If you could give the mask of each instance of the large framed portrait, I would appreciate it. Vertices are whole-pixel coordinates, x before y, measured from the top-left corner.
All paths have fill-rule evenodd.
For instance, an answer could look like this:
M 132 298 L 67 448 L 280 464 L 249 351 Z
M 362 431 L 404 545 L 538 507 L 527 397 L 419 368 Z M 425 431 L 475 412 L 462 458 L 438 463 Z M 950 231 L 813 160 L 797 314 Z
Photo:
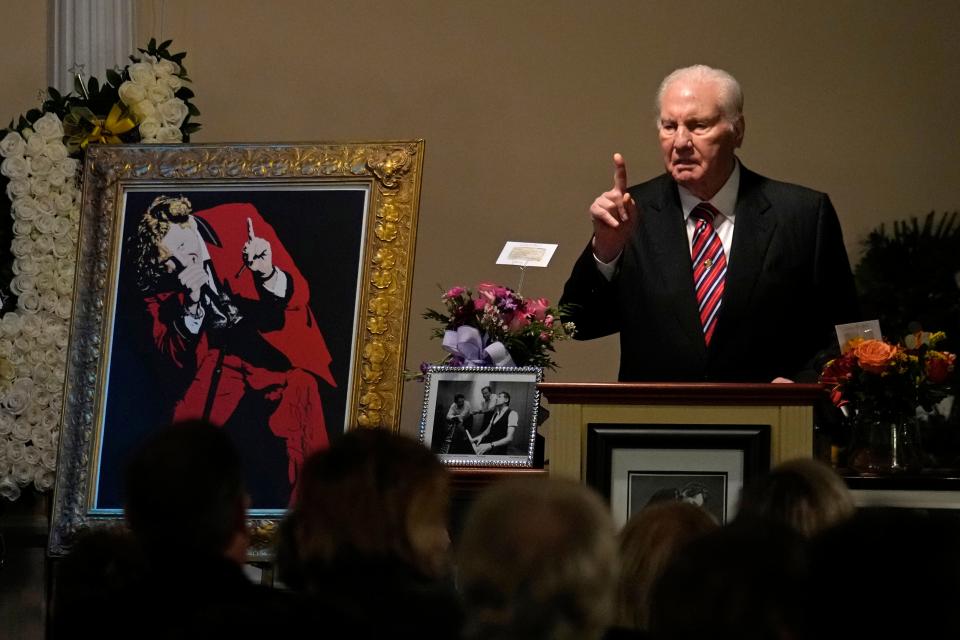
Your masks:
M 405 142 L 91 147 L 86 156 L 77 273 L 61 441 L 50 550 L 63 553 L 78 530 L 122 516 L 122 473 L 127 460 L 147 434 L 173 422 L 201 419 L 225 428 L 237 446 L 245 469 L 255 543 L 265 541 L 290 502 L 304 459 L 353 426 L 397 428 L 423 152 L 423 141 Z
M 533 467 L 534 453 L 539 407 L 539 392 L 537 385 L 542 379 L 542 369 L 537 367 L 515 367 L 511 368 L 430 366 L 425 373 L 425 391 L 419 439 L 446 464 L 459 467 Z
M 703 507 L 722 524 L 730 521 L 735 514 L 741 491 L 745 483 L 770 469 L 770 428 L 766 425 L 646 425 L 590 424 L 587 430 L 587 482 L 609 499 L 614 519 L 618 526 L 623 526 L 634 513 L 653 503 L 664 501 L 689 502 Z

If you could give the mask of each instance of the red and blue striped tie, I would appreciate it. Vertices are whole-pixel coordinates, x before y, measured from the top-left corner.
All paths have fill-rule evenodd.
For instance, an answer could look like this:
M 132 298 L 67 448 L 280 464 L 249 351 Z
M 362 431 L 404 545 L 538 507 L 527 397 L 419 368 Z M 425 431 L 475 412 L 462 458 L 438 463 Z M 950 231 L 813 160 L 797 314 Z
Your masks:
M 722 301 L 727 264 L 722 243 L 714 227 L 714 220 L 719 213 L 711 204 L 702 202 L 692 210 L 690 215 L 696 222 L 691 251 L 694 282 L 705 343 L 709 345 L 715 330 Z

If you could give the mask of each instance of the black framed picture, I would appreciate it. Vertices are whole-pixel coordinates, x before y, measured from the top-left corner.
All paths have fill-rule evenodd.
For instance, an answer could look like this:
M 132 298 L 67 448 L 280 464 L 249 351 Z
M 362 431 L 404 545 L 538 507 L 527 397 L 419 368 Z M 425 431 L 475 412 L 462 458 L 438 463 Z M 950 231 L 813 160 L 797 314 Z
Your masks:
M 587 430 L 587 482 L 609 499 L 615 522 L 621 527 L 635 513 L 649 504 L 669 500 L 689 502 L 703 507 L 721 523 L 727 522 L 735 515 L 740 493 L 746 482 L 770 469 L 770 427 L 766 425 L 734 425 L 590 424 Z

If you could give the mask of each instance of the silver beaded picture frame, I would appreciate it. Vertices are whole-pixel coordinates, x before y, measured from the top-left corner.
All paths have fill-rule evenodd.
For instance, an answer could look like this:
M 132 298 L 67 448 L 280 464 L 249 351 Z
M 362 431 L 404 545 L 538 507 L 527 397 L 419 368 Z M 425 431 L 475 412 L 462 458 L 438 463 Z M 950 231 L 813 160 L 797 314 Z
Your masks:
M 419 435 L 421 443 L 428 447 L 447 465 L 458 467 L 533 467 L 539 409 L 540 393 L 537 385 L 542 381 L 542 367 L 515 367 L 511 368 L 430 366 L 425 373 L 425 388 Z

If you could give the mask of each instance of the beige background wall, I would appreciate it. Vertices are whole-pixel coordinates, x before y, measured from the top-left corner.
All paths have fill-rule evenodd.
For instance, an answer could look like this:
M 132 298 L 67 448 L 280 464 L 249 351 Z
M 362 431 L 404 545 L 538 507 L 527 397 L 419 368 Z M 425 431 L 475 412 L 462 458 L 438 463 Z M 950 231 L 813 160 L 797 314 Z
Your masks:
M 876 223 L 960 207 L 959 40 L 960 3 L 950 0 L 920 2 L 852 0 L 677 2 L 473 1 L 319 2 L 312 0 L 145 0 L 138 3 L 138 40 L 174 38 L 174 50 L 185 50 L 204 126 L 196 141 L 297 141 L 425 138 L 427 147 L 414 278 L 407 367 L 441 357 L 439 343 L 427 339 L 432 325 L 418 318 L 422 308 L 438 304 L 438 287 L 488 280 L 516 284 L 516 270 L 492 264 L 506 239 L 551 242 L 561 245 L 549 269 L 529 270 L 522 292 L 557 300 L 569 269 L 590 234 L 585 210 L 596 194 L 610 186 L 611 153 L 624 152 L 633 182 L 661 171 L 652 121 L 652 95 L 661 77 L 676 67 L 701 61 L 728 69 L 742 81 L 746 95 L 747 135 L 741 157 L 746 165 L 768 175 L 830 192 L 841 217 L 849 251 L 855 261 L 860 241 Z M 4 64 L 0 120 L 31 107 L 45 76 L 45 8 L 41 2 L 7 0 L 0 6 L 6 26 L 0 48 Z M 560 370 L 550 380 L 612 380 L 616 378 L 617 341 L 609 339 L 590 343 L 563 343 L 559 348 Z M 415 432 L 423 388 L 412 383 L 404 393 L 403 431 Z

